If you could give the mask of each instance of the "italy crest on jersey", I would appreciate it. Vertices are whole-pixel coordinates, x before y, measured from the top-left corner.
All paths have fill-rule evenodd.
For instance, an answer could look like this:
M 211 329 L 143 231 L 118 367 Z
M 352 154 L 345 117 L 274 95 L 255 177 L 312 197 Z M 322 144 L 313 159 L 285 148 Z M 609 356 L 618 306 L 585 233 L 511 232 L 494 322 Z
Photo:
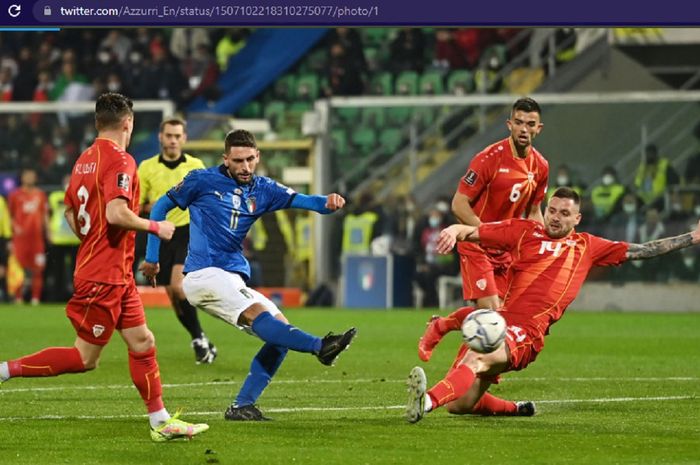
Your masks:
M 252 196 L 246 200 L 246 205 L 247 203 L 248 210 L 251 214 L 255 212 L 256 208 L 256 198 Z

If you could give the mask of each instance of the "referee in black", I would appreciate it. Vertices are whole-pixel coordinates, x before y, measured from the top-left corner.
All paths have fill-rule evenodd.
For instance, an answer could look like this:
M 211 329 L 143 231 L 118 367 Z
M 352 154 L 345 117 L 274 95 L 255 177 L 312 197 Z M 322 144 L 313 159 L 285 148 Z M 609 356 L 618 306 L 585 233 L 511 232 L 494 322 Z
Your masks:
M 204 334 L 199 321 L 196 308 L 188 302 L 182 289 L 183 271 L 189 240 L 189 225 L 190 219 L 188 210 L 173 209 L 167 216 L 167 220 L 173 222 L 176 227 L 172 240 L 160 242 L 160 270 L 157 276 L 157 284 L 163 285 L 179 320 L 191 336 L 191 345 L 194 350 L 197 364 L 211 364 L 217 356 L 217 350 Z M 137 170 L 140 181 L 140 202 L 142 214 L 149 214 L 153 204 L 171 188 L 179 183 L 192 170 L 206 168 L 201 160 L 183 152 L 182 148 L 187 139 L 185 121 L 176 117 L 162 121 L 159 131 L 160 153 L 142 162 Z

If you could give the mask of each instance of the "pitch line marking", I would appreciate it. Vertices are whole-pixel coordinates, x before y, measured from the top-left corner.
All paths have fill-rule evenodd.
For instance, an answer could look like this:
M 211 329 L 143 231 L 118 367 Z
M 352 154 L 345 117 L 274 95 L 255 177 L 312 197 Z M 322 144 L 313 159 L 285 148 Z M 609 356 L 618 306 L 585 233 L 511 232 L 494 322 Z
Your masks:
M 650 382 L 683 381 L 693 382 L 700 381 L 700 377 L 619 377 L 615 378 L 599 377 L 574 377 L 570 378 L 562 377 L 549 378 L 545 377 L 535 377 L 529 378 L 522 377 L 518 378 L 505 378 L 501 382 L 549 382 L 553 381 L 572 382 L 586 382 L 590 381 L 613 382 Z M 128 389 L 134 388 L 132 384 L 122 384 L 118 385 L 72 385 L 20 388 L 0 388 L 0 394 L 23 392 L 41 392 L 86 390 L 90 391 Z M 275 380 L 273 384 L 329 384 L 352 383 L 404 383 L 406 379 L 353 379 L 331 380 L 324 379 L 292 380 Z M 165 383 L 162 387 L 169 388 L 195 387 L 228 386 L 241 384 L 241 381 L 213 381 L 211 382 L 176 383 Z
M 532 402 L 543 404 L 569 404 L 592 403 L 628 402 L 655 401 L 697 400 L 695 396 L 656 396 L 654 397 L 630 397 L 608 398 L 578 399 L 536 400 Z M 99 420 L 122 419 L 146 419 L 148 415 L 140 414 L 125 414 L 123 415 L 47 415 L 16 417 L 0 417 L 0 421 L 58 420 Z M 334 407 L 309 407 L 287 408 L 266 408 L 265 413 L 326 412 L 366 411 L 397 410 L 405 409 L 405 405 L 391 405 L 389 406 Z M 190 416 L 221 417 L 223 410 L 217 411 L 186 412 L 186 416 Z

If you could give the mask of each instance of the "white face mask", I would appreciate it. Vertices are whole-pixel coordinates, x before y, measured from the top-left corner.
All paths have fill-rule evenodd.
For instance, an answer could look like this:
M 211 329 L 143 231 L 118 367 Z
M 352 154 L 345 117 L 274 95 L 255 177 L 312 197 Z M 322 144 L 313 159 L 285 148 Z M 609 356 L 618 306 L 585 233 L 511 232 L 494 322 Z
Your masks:
M 635 212 L 636 210 L 636 205 L 628 203 L 624 203 L 626 204 L 623 204 L 623 211 L 626 213 L 630 214 Z
M 430 227 L 435 228 L 437 228 L 440 224 L 440 218 L 432 216 L 428 218 L 428 220 Z
M 694 208 L 694 212 L 696 216 L 700 217 L 700 205 L 696 205 Z
M 558 187 L 559 186 L 568 186 L 569 184 L 569 177 L 565 175 L 558 175 L 556 179 Z
M 605 174 L 602 178 L 602 183 L 604 186 L 608 186 L 613 184 L 615 179 L 614 180 L 614 176 L 610 174 Z
M 695 257 L 691 257 L 693 256 L 689 257 L 684 257 L 683 260 L 684 265 L 688 268 L 692 268 L 695 262 Z

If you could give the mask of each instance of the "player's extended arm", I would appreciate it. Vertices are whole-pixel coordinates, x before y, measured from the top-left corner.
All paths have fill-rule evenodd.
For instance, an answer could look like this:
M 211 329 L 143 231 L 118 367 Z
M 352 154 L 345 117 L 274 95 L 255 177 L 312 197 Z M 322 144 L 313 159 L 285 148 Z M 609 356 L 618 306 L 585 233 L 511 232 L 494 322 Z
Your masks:
M 478 227 L 469 225 L 454 224 L 444 229 L 440 232 L 436 247 L 436 251 L 441 254 L 449 254 L 458 241 L 478 242 L 479 238 Z
M 526 218 L 536 221 L 541 224 L 544 224 L 544 220 L 541 208 L 541 203 L 538 203 L 531 206 Z
M 471 199 L 467 196 L 458 191 L 454 195 L 452 202 L 452 211 L 455 216 L 462 224 L 474 226 L 480 226 L 481 221 L 472 208 L 470 202 Z
M 142 218 L 138 216 L 128 207 L 127 200 L 121 197 L 118 197 L 108 202 L 106 208 L 106 214 L 107 222 L 111 225 L 130 230 L 141 231 L 145 231 L 158 236 L 162 239 L 168 240 L 172 237 L 174 230 L 174 224 L 168 221 L 155 221 Z
M 626 256 L 631 260 L 651 258 L 700 243 L 700 220 L 695 230 L 691 232 L 677 236 L 651 241 L 641 244 L 630 244 Z
M 336 193 L 329 194 L 328 196 L 314 195 L 307 195 L 298 193 L 293 196 L 290 207 L 314 211 L 323 214 L 328 214 L 342 208 L 345 204 L 345 199 L 340 195 Z
M 79 238 L 80 238 L 77 225 L 75 223 L 75 219 L 73 213 L 73 209 L 69 207 L 67 207 L 64 212 L 64 215 L 66 219 L 69 226 L 74 234 Z
M 147 241 L 146 253 L 144 262 L 139 266 L 139 270 L 147 279 L 154 288 L 156 285 L 156 276 L 159 271 L 159 263 L 160 238 L 154 235 L 149 235 Z M 150 222 L 163 222 L 169 211 L 177 206 L 167 195 L 163 195 L 153 206 L 150 210 Z

